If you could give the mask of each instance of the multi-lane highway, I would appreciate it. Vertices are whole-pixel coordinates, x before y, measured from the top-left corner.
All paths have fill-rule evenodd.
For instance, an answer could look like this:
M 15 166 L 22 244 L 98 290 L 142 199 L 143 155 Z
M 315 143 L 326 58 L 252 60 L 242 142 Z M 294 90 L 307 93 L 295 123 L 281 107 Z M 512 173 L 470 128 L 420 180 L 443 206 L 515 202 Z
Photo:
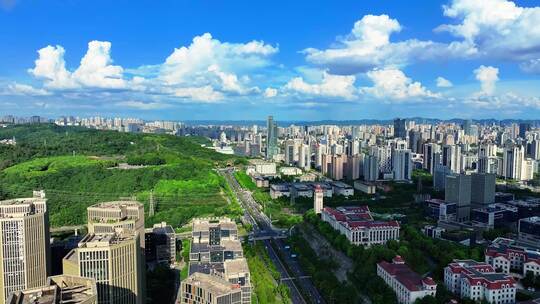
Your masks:
M 245 210 L 245 217 L 253 226 L 253 230 L 250 235 L 250 239 L 255 240 L 263 240 L 269 256 L 272 261 L 281 275 L 282 282 L 288 286 L 291 292 L 291 300 L 295 303 L 325 303 L 324 300 L 309 277 L 305 275 L 297 260 L 291 257 L 290 250 L 287 249 L 284 239 L 287 231 L 275 228 L 272 224 L 270 219 L 260 210 L 260 205 L 255 202 L 250 191 L 243 190 L 233 175 L 235 169 L 227 169 L 221 171 Z M 305 293 L 300 292 L 300 288 Z

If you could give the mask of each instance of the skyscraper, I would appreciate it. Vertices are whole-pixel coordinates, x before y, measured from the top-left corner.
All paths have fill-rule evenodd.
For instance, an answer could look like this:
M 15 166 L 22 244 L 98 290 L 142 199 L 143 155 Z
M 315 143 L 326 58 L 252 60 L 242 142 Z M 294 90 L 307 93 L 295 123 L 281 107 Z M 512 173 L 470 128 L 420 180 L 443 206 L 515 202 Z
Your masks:
M 398 138 L 402 138 L 405 139 L 407 135 L 406 124 L 406 120 L 404 119 L 403 119 L 398 118 L 394 119 L 394 137 Z
M 0 303 L 4 303 L 11 293 L 45 285 L 47 281 L 47 276 L 50 270 L 49 259 L 49 229 L 48 214 L 45 195 L 44 191 L 34 191 L 33 197 L 0 201 Z
M 142 287 L 143 270 L 140 269 L 142 255 L 137 234 L 125 229 L 119 228 L 117 232 L 96 234 L 90 233 L 83 238 L 76 249 L 72 250 L 63 260 L 63 270 L 65 274 L 91 278 L 95 279 L 97 284 L 98 300 L 99 304 L 140 304 L 144 303 L 144 297 Z
M 475 173 L 471 175 L 471 204 L 475 207 L 485 207 L 490 204 L 494 204 L 495 200 L 496 178 L 495 174 L 483 173 Z
M 408 149 L 394 149 L 392 157 L 392 165 L 393 179 L 398 181 L 407 180 L 411 180 L 412 166 L 412 162 L 411 151 Z
M 471 176 L 463 174 L 459 174 L 455 175 L 449 175 L 446 177 L 445 192 L 445 202 L 456 203 L 457 207 L 457 220 L 460 222 L 468 221 L 470 217 L 471 203 Z
M 517 180 L 521 180 L 522 167 L 524 159 L 524 150 L 523 146 L 519 145 L 512 145 L 505 148 L 503 156 L 503 167 L 502 172 L 503 177 Z
M 472 135 L 472 120 L 468 119 L 469 120 L 464 120 L 463 125 L 464 134 L 469 136 Z
M 526 123 L 524 122 L 519 124 L 519 137 L 523 139 L 525 139 L 526 133 L 528 130 L 529 132 L 531 128 L 531 124 L 530 123 Z
M 267 141 L 266 158 L 269 159 L 273 159 L 273 157 L 279 153 L 278 140 L 277 142 L 278 136 L 277 124 L 273 121 L 273 116 L 268 116 L 267 123 Z

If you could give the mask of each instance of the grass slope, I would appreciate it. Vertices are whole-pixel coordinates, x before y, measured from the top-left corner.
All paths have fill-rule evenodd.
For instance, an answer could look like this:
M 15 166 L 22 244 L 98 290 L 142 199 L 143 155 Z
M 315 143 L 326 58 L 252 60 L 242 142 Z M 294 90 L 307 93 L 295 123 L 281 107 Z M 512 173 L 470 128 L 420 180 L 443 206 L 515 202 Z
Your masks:
M 0 139 L 15 137 L 17 141 L 17 146 L 0 146 L 0 198 L 7 198 L 29 196 L 34 189 L 43 189 L 47 192 L 52 226 L 83 224 L 86 220 L 86 207 L 97 202 L 135 197 L 144 203 L 147 210 L 152 191 L 155 204 L 155 215 L 146 219 L 148 225 L 161 221 L 166 221 L 176 226 L 181 226 L 195 216 L 210 215 L 238 215 L 239 209 L 230 198 L 230 192 L 223 178 L 214 171 L 214 167 L 239 160 L 238 158 L 219 154 L 202 147 L 191 138 L 179 137 L 167 135 L 135 134 L 48 125 L 26 125 L 0 129 Z M 120 162 L 128 162 L 132 160 L 144 167 L 138 169 L 124 170 L 113 168 Z

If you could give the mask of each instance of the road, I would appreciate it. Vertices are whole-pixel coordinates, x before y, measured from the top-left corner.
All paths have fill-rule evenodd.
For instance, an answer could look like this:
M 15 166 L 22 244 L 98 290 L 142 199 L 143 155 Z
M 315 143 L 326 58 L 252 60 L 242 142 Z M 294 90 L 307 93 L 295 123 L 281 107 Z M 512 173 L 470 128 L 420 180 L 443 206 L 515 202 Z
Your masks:
M 291 300 L 295 303 L 307 303 L 300 291 L 297 285 L 305 292 L 310 303 L 326 303 L 309 277 L 303 271 L 296 259 L 291 258 L 291 253 L 285 247 L 286 245 L 284 239 L 288 231 L 275 228 L 270 219 L 260 210 L 260 206 L 253 198 L 250 191 L 243 190 L 233 175 L 235 169 L 229 169 L 221 171 L 244 208 L 246 212 L 245 217 L 253 226 L 253 230 L 250 236 L 251 240 L 262 239 L 270 257 L 282 277 L 282 282 L 288 286 L 291 292 Z M 293 273 L 288 273 L 289 269 Z

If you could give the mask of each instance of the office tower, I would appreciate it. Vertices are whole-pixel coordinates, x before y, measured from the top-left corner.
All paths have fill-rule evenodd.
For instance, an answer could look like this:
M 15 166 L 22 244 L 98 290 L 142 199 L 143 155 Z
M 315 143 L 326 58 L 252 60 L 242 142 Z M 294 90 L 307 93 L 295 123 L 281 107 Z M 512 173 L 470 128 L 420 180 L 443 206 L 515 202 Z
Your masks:
M 278 139 L 278 134 L 277 125 L 273 120 L 273 116 L 268 116 L 267 123 L 267 134 L 266 141 L 267 139 L 266 154 L 266 158 L 269 159 L 273 159 L 275 155 L 279 154 Z
M 446 180 L 446 176 L 452 174 L 452 171 L 447 167 L 439 163 L 437 163 L 434 170 L 433 175 L 433 186 L 436 191 L 441 191 L 445 190 Z
M 136 201 L 114 201 L 95 204 L 87 208 L 88 234 L 113 233 L 120 229 L 122 229 L 133 234 L 139 245 L 139 249 L 136 253 L 141 255 L 137 260 L 139 264 L 137 273 L 139 277 L 138 282 L 141 285 L 137 287 L 139 297 L 144 300 L 146 296 L 145 292 L 146 286 L 145 257 L 144 259 L 145 249 L 145 235 L 144 212 L 144 206 L 140 203 Z
M 406 124 L 406 119 L 401 119 L 398 118 L 394 119 L 394 137 L 398 138 L 402 138 L 405 139 L 407 135 Z
M 479 157 L 478 162 L 477 169 L 478 173 L 487 173 L 498 174 L 498 158 L 496 157 L 487 157 L 483 156 L 485 157 Z
M 459 174 L 457 175 L 450 175 L 446 177 L 445 192 L 445 201 L 449 203 L 455 203 L 457 206 L 457 221 L 461 222 L 468 221 L 470 217 L 471 203 L 471 175 Z
M 424 144 L 423 155 L 423 168 L 433 174 L 436 163 L 435 164 L 434 157 L 435 153 L 441 152 L 440 151 L 440 147 L 438 144 L 434 143 L 426 143 L 428 144 Z
M 173 227 L 163 222 L 153 225 L 153 228 L 146 229 L 145 238 L 145 258 L 147 263 L 162 263 L 172 265 L 176 259 L 176 235 Z
M 461 147 L 456 145 L 445 145 L 442 149 L 442 158 L 441 160 L 443 165 L 449 168 L 452 172 L 456 173 L 460 173 L 461 171 Z
M 285 152 L 285 162 L 289 165 L 294 165 L 298 161 L 299 151 L 299 144 L 297 140 L 296 140 L 290 139 L 292 140 L 286 140 L 284 144 Z
M 375 181 L 377 180 L 379 176 L 378 162 L 377 156 L 371 155 L 367 155 L 364 157 L 363 168 L 363 174 L 364 180 L 369 181 Z
M 9 295 L 13 292 L 34 288 L 45 285 L 50 271 L 49 256 L 50 258 L 49 229 L 47 202 L 44 191 L 34 191 L 33 197 L 0 201 L 0 303 L 5 303 Z
M 524 150 L 523 146 L 517 145 L 510 145 L 504 149 L 503 160 L 502 176 L 510 179 L 521 180 L 522 166 L 524 159 Z
M 471 204 L 474 208 L 478 208 L 485 207 L 495 202 L 495 192 L 496 178 L 495 174 L 483 173 L 475 173 L 471 175 Z
M 107 233 L 89 233 L 79 242 L 78 247 L 70 252 L 63 260 L 63 266 L 64 274 L 96 279 L 99 304 L 141 304 L 145 301 L 142 288 L 145 269 L 140 269 L 142 253 L 137 234 L 125 229 L 119 228 L 117 232 Z
M 468 119 L 470 120 L 464 120 L 463 124 L 463 128 L 464 134 L 469 136 L 472 135 L 472 129 L 471 131 L 472 124 L 472 120 Z
M 394 149 L 392 157 L 392 163 L 393 179 L 398 181 L 409 180 L 411 179 L 411 174 L 413 169 L 412 162 L 411 151 L 408 149 Z
M 315 167 L 322 170 L 322 156 L 327 152 L 326 149 L 326 145 L 319 143 L 317 143 L 315 147 Z
M 8 299 L 7 303 L 12 304 L 97 304 L 97 292 L 96 283 L 94 279 L 80 277 L 67 275 L 51 276 L 46 285 L 13 293 Z
M 531 130 L 531 124 L 529 123 L 520 123 L 519 126 L 519 137 L 523 139 L 525 139 L 526 135 L 527 132 Z
M 321 214 L 323 207 L 323 202 L 324 194 L 322 189 L 320 185 L 316 185 L 314 192 L 314 212 L 317 214 Z

